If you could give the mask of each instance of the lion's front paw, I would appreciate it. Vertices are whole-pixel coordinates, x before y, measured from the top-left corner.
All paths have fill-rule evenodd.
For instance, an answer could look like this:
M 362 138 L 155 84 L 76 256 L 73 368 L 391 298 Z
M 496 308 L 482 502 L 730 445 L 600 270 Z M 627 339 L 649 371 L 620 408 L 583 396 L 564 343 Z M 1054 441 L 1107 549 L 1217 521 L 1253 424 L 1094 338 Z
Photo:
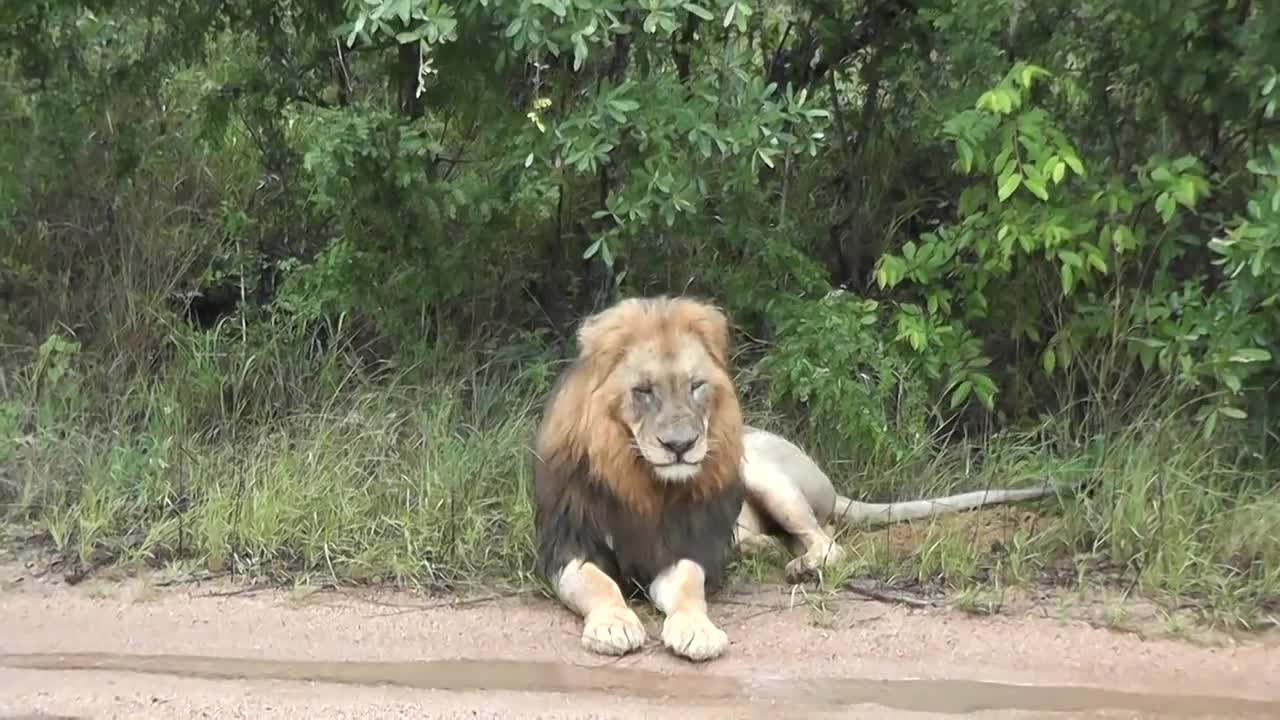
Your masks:
M 728 636 L 712 623 L 708 617 L 700 613 L 676 612 L 666 618 L 661 636 L 665 645 L 675 653 L 693 661 L 703 661 L 719 657 L 728 646 Z
M 581 640 L 584 646 L 594 652 L 607 655 L 623 655 L 641 647 L 646 639 L 646 630 L 636 614 L 630 608 L 623 607 L 610 607 L 590 613 L 586 618 Z
M 846 552 L 840 545 L 834 542 L 816 545 L 807 552 L 789 562 L 785 568 L 786 576 L 789 582 L 798 582 L 819 570 L 839 564 L 845 560 Z

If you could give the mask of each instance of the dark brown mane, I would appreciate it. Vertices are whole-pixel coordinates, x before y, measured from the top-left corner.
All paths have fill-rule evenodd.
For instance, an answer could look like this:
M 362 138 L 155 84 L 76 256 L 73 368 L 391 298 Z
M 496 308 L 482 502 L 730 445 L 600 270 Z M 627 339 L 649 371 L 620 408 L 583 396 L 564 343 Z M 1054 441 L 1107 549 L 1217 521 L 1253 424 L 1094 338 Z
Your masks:
M 738 470 L 742 454 L 742 415 L 728 366 L 728 321 L 716 307 L 688 299 L 655 298 L 626 300 L 586 320 L 579 331 L 579 354 L 572 366 L 561 375 L 546 407 L 535 446 L 535 511 L 539 570 L 550 578 L 574 557 L 596 563 L 620 583 L 648 583 L 656 573 L 683 557 L 700 562 L 711 584 L 717 581 L 731 552 L 734 524 L 745 495 Z M 626 425 L 618 416 L 620 393 L 607 382 L 637 340 L 655 341 L 660 348 L 673 349 L 692 340 L 704 347 L 718 371 L 708 381 L 714 389 L 708 430 L 708 453 L 697 476 L 686 483 L 660 481 L 634 448 Z

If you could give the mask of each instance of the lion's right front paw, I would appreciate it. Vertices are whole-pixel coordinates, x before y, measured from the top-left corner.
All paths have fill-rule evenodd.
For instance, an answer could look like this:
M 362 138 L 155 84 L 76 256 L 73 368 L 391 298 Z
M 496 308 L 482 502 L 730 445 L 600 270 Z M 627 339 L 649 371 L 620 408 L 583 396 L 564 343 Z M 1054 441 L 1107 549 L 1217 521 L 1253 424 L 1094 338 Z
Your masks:
M 596 653 L 608 655 L 623 655 L 641 647 L 646 639 L 646 631 L 638 617 L 630 608 L 624 607 L 610 607 L 593 612 L 587 616 L 581 640 L 584 646 Z

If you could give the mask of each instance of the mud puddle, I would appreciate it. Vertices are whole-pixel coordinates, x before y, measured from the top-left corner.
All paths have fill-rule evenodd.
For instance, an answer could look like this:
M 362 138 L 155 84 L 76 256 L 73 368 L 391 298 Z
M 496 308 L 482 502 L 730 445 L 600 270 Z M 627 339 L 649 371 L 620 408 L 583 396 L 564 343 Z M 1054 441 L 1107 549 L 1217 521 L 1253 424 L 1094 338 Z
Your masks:
M 683 702 L 713 705 L 760 701 L 826 710 L 870 704 L 903 711 L 959 715 L 1002 710 L 1065 713 L 1124 711 L 1167 717 L 1222 716 L 1280 718 L 1280 702 L 1205 695 L 1151 694 L 1069 685 L 1022 685 L 966 680 L 881 680 L 831 677 L 812 679 L 747 679 L 700 673 L 683 675 L 627 668 L 516 660 L 437 660 L 412 662 L 342 661 L 290 661 L 186 655 L 155 655 L 100 653 L 0 654 L 0 666 L 49 671 L 115 671 L 222 680 L 275 680 L 370 686 L 389 685 L 422 690 L 469 692 L 503 691 L 589 695 L 624 696 L 653 700 L 677 698 Z

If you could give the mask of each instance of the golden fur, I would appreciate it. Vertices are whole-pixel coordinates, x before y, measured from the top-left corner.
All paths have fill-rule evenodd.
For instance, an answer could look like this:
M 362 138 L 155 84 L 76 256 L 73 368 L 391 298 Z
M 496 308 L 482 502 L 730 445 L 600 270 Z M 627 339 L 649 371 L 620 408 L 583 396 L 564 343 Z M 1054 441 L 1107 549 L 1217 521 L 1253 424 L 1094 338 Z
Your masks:
M 738 481 L 738 464 L 742 454 L 743 417 L 728 366 L 729 334 L 727 318 L 717 308 L 686 298 L 627 299 L 585 321 L 578 333 L 580 348 L 577 364 L 567 374 L 546 412 L 537 443 L 539 455 L 549 464 L 580 456 L 586 458 L 591 469 L 633 513 L 649 517 L 675 504 L 711 497 Z M 668 483 L 656 478 L 652 466 L 635 451 L 633 436 L 619 414 L 625 395 L 630 391 L 618 373 L 628 363 L 644 362 L 633 349 L 647 342 L 656 350 L 657 365 L 662 365 L 695 342 L 710 359 L 713 370 L 706 379 L 713 391 L 707 421 L 708 454 L 699 472 L 687 483 Z

